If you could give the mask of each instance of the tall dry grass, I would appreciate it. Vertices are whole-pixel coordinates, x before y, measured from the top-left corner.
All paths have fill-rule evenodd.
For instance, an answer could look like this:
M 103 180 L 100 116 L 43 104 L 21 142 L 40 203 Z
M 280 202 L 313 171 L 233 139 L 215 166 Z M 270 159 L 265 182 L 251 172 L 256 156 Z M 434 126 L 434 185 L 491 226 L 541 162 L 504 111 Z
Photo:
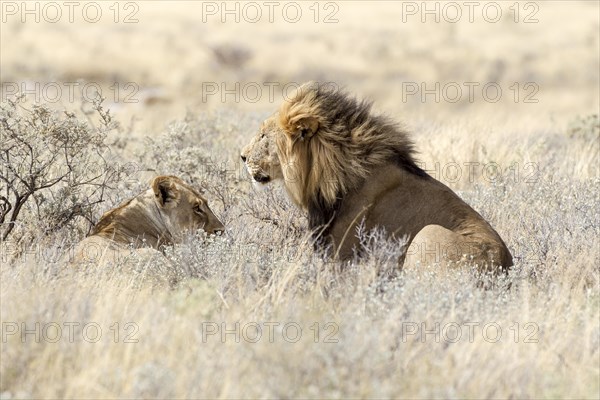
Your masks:
M 551 134 L 560 145 L 548 145 L 548 135 L 537 139 L 534 131 L 523 135 L 531 139 L 530 154 L 508 156 L 498 151 L 496 161 L 521 163 L 544 156 L 547 162 L 536 164 L 536 180 L 528 180 L 512 172 L 488 182 L 489 175 L 475 175 L 471 190 L 458 192 L 496 227 L 515 256 L 516 264 L 511 273 L 490 290 L 479 289 L 477 274 L 467 270 L 444 271 L 431 267 L 404 271 L 395 281 L 380 280 L 376 271 L 396 265 L 398 245 L 375 237 L 365 259 L 345 267 L 323 261 L 311 251 L 304 215 L 293 207 L 278 186 L 256 192 L 235 162 L 238 147 L 247 139 L 246 126 L 256 124 L 261 115 L 220 113 L 192 116 L 171 126 L 165 135 L 148 142 L 136 160 L 140 171 L 152 168 L 161 173 L 174 173 L 206 188 L 212 205 L 228 228 L 225 237 L 188 236 L 185 242 L 166 251 L 166 260 L 141 261 L 135 268 L 74 270 L 51 256 L 64 254 L 67 230 L 43 241 L 2 266 L 0 284 L 3 335 L 1 372 L 3 397 L 67 398 L 360 397 L 428 398 L 435 397 L 547 397 L 592 398 L 598 395 L 600 311 L 598 232 L 598 175 L 590 168 L 583 168 L 574 180 L 572 154 L 587 154 L 596 126 L 587 124 L 584 134 L 572 137 L 560 129 Z M 426 133 L 449 158 L 487 161 L 485 143 L 461 149 L 446 139 L 446 128 L 431 126 Z M 449 128 L 475 133 L 482 127 L 462 124 Z M 119 194 L 125 198 L 140 189 L 134 185 Z M 504 147 L 523 138 L 505 135 Z M 221 165 L 210 162 L 213 155 L 220 154 Z M 587 155 L 597 164 L 598 151 Z M 4 247 L 4 257 L 15 249 Z

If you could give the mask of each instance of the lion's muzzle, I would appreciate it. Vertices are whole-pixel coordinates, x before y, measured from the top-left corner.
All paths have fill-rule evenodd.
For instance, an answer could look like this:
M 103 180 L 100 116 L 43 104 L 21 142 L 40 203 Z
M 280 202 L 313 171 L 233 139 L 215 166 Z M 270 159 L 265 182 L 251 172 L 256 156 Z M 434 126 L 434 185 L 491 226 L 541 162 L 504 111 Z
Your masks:
M 267 175 L 263 173 L 258 173 L 253 175 L 253 179 L 257 182 L 265 184 L 266 183 L 267 183 L 271 180 L 270 176 Z

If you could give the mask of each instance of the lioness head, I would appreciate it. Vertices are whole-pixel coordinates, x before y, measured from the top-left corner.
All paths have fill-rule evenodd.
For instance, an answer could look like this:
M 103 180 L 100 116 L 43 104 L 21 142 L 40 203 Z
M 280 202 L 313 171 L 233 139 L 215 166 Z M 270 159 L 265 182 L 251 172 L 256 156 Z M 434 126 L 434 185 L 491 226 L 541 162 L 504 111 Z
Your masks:
M 157 176 L 153 181 L 151 186 L 155 196 L 155 200 L 159 208 L 168 218 L 174 229 L 179 232 L 202 229 L 209 234 L 215 234 L 223 231 L 224 227 L 220 220 L 217 218 L 209 207 L 206 199 L 197 191 L 179 178 L 174 176 Z
M 150 246 L 158 248 L 162 245 L 179 242 L 184 232 L 202 229 L 209 234 L 215 234 L 224 231 L 224 226 L 208 206 L 207 201 L 198 191 L 177 177 L 173 176 L 159 176 L 153 179 L 149 189 L 118 207 L 109 211 L 104 214 L 91 232 L 91 236 L 97 235 L 124 244 L 132 244 L 136 247 Z
M 254 182 L 265 184 L 283 178 L 282 168 L 277 153 L 277 147 L 275 141 L 275 136 L 279 129 L 277 123 L 278 115 L 273 115 L 263 122 L 258 132 L 252 139 L 249 144 L 244 147 L 241 152 L 241 158 L 245 165 Z

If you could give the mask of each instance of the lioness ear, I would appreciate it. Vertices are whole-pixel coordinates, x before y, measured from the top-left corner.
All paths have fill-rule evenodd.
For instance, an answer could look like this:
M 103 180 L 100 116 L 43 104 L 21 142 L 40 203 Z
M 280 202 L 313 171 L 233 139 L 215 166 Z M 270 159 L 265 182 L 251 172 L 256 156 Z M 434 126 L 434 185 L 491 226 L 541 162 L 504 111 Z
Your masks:
M 307 139 L 312 137 L 319 128 L 319 123 L 316 117 L 304 117 L 297 122 L 295 130 L 299 134 L 301 139 Z
M 152 185 L 151 185 L 156 199 L 161 207 L 173 207 L 178 204 L 179 196 L 179 191 L 177 188 L 176 183 L 173 177 L 167 176 L 159 176 L 153 179 Z

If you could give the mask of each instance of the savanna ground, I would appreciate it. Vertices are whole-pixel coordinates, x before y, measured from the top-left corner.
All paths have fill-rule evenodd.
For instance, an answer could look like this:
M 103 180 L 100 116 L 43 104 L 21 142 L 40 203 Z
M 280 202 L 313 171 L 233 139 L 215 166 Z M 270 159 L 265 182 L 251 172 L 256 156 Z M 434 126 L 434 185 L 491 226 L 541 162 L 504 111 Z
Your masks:
M 47 166 L 46 182 L 64 176 L 56 185 L 36 190 L 24 204 L 12 230 L 2 243 L 0 285 L 2 332 L 0 368 L 1 398 L 272 398 L 289 397 L 386 398 L 600 398 L 600 280 L 599 25 L 598 2 L 517 2 L 518 22 L 513 2 L 501 2 L 502 17 L 495 23 L 482 18 L 482 2 L 469 23 L 467 6 L 460 3 L 463 19 L 449 24 L 456 14 L 439 3 L 441 22 L 421 21 L 421 2 L 349 2 L 321 3 L 318 23 L 310 3 L 299 3 L 304 18 L 290 24 L 276 8 L 272 24 L 262 3 L 263 18 L 257 23 L 209 14 L 222 3 L 119 2 L 119 23 L 110 4 L 100 3 L 103 19 L 90 24 L 77 13 L 56 23 L 24 17 L 2 3 L 0 63 L 3 176 L 33 177 L 28 165 Z M 379 280 L 376 272 L 395 265 L 399 247 L 376 236 L 364 237 L 367 257 L 344 268 L 316 257 L 305 234 L 306 217 L 291 204 L 280 186 L 256 190 L 239 161 L 239 151 L 281 101 L 283 85 L 311 79 L 336 83 L 375 101 L 375 108 L 402 121 L 413 134 L 424 168 L 455 190 L 496 228 L 515 257 L 515 267 L 490 290 L 479 289 L 479 276 L 468 270 L 443 271 L 433 266 L 403 271 L 395 281 Z M 153 174 L 175 174 L 204 189 L 212 207 L 228 229 L 223 237 L 206 238 L 201 232 L 164 251 L 167 259 L 126 259 L 109 268 L 78 270 L 64 264 L 71 247 L 86 235 L 102 213 L 144 189 Z M 89 81 L 103 89 L 102 109 L 78 90 Z M 26 101 L 13 105 L 15 88 L 29 90 Z M 440 82 L 439 99 L 413 90 L 433 87 Z M 133 12 L 136 23 L 126 24 L 122 20 Z M 495 102 L 494 87 L 500 87 L 503 95 Z M 488 83 L 495 83 L 485 96 L 481 89 Z M 78 82 L 73 99 L 67 88 Z M 38 101 L 56 113 L 34 107 Z M 332 13 L 337 22 L 322 23 Z M 0 195 L 10 192 L 2 181 Z

